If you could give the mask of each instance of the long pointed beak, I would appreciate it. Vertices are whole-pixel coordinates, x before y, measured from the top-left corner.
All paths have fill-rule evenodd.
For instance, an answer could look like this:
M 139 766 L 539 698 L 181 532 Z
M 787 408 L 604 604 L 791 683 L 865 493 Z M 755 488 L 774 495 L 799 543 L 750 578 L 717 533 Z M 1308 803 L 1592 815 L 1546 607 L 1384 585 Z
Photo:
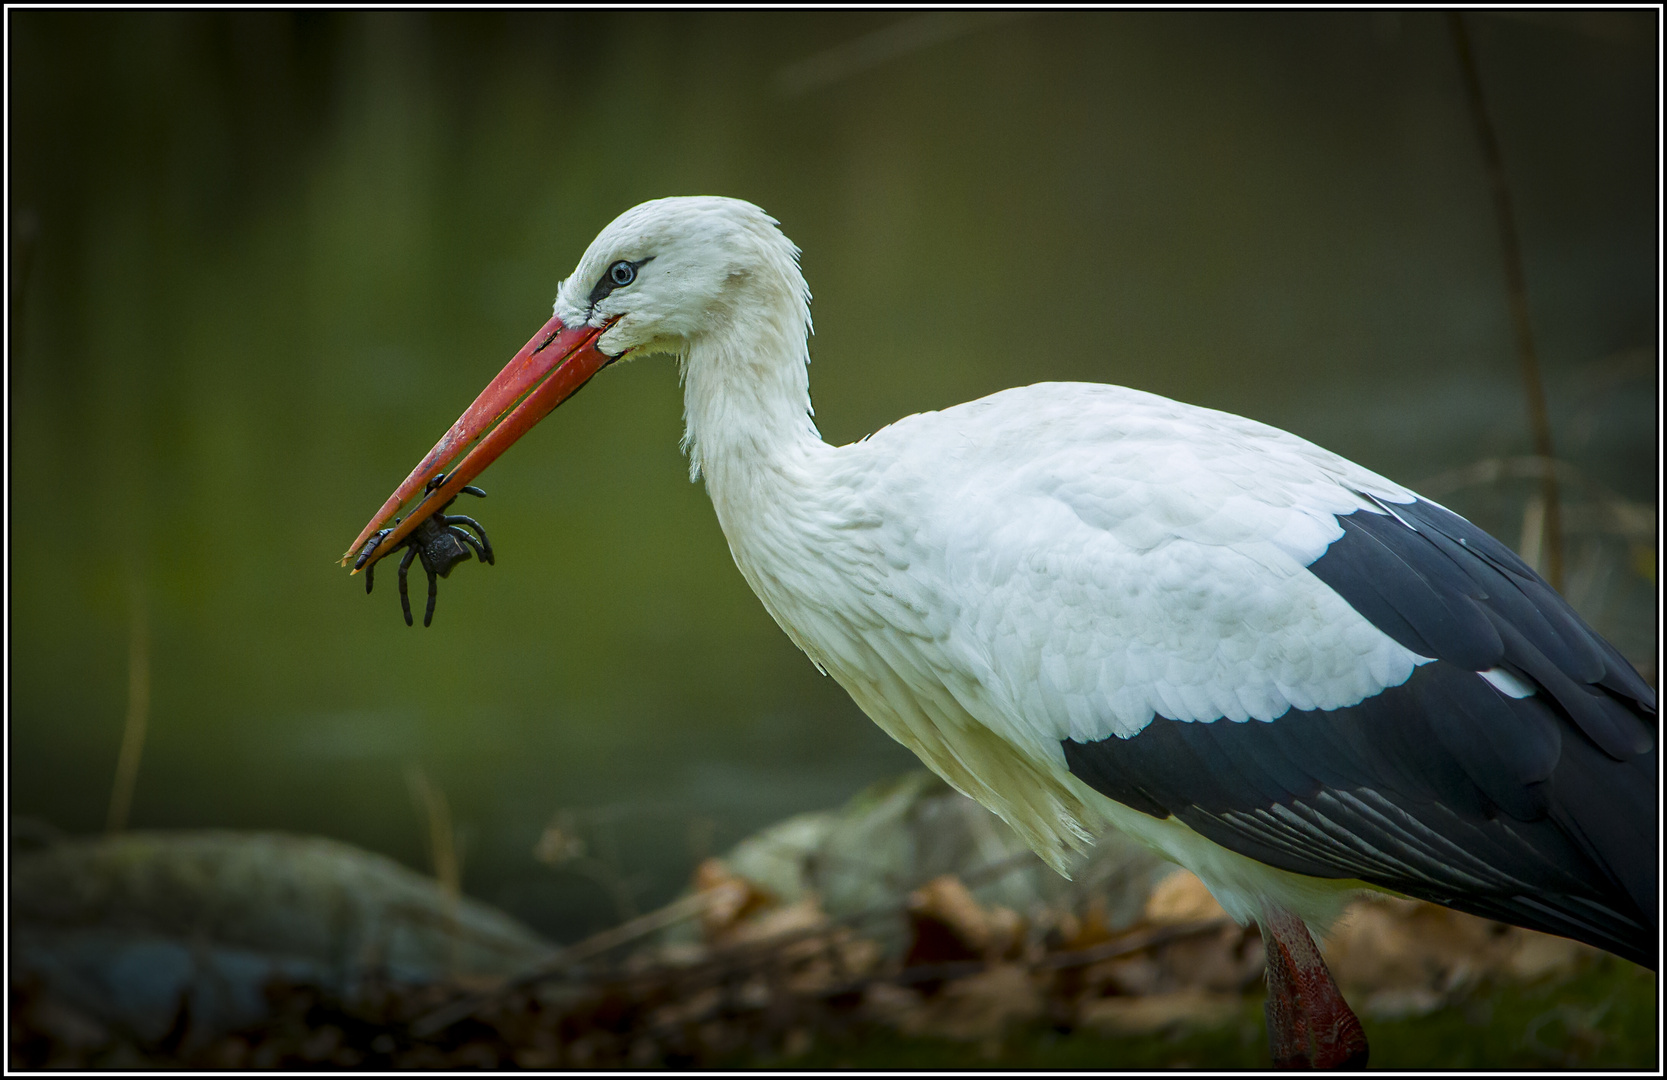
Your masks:
M 402 505 L 422 496 L 356 572 L 373 564 L 396 547 L 410 531 L 448 501 L 534 425 L 614 359 L 596 349 L 596 340 L 608 327 L 567 327 L 555 316 L 540 329 L 491 382 L 386 501 L 342 557 L 343 566 L 356 559 L 368 539 L 388 524 Z M 443 484 L 425 494 L 428 482 L 455 461 Z

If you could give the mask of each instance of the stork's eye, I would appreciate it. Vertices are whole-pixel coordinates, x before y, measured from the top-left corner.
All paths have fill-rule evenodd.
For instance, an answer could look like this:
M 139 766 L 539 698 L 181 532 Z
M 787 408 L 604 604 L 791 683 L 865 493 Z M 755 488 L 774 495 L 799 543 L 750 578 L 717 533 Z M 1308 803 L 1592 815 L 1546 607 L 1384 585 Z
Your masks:
M 632 284 L 636 278 L 638 269 L 654 257 L 649 256 L 635 261 L 619 260 L 609 266 L 593 288 L 588 299 L 592 308 L 616 289 Z

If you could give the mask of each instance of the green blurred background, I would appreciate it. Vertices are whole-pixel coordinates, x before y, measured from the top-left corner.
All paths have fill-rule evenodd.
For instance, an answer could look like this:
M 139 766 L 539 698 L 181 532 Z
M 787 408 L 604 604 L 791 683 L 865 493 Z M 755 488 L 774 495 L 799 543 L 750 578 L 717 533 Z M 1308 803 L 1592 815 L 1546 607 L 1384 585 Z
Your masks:
M 484 475 L 496 567 L 465 564 L 444 583 L 433 629 L 404 627 L 390 569 L 369 599 L 335 560 L 381 501 L 548 312 L 556 285 L 601 226 L 640 200 L 672 194 L 721 193 L 758 202 L 802 248 L 817 315 L 812 385 L 823 435 L 845 443 L 901 416 L 1038 380 L 1117 382 L 1278 424 L 1408 484 L 1531 447 L 1488 188 L 1444 17 L 1433 13 L 367 13 L 10 11 L 10 810 L 76 833 L 103 827 L 127 703 L 129 641 L 137 603 L 150 639 L 150 727 L 129 821 L 136 827 L 280 828 L 338 836 L 427 868 L 425 826 L 406 782 L 412 764 L 445 793 L 465 844 L 463 887 L 567 941 L 672 895 L 697 859 L 788 813 L 836 804 L 869 781 L 914 765 L 781 635 L 734 568 L 707 500 L 678 453 L 681 395 L 669 363 L 613 368 Z M 1559 454 L 1592 480 L 1570 497 L 1653 510 L 1657 480 L 1657 16 L 1654 12 L 1471 15 L 1478 60 L 1513 187 Z M 1571 597 L 1654 679 L 1654 540 L 1629 539 L 1571 506 Z M 1530 485 L 1504 482 L 1430 492 L 1516 544 Z M 544 827 L 566 808 L 612 879 L 541 865 L 531 853 Z

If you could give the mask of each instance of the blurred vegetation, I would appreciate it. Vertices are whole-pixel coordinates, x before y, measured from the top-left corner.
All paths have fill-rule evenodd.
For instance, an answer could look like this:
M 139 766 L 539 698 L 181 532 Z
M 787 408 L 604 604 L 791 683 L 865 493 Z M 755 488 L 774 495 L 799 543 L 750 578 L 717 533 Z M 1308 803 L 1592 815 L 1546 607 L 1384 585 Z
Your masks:
M 1371 1044 L 1370 1068 L 1392 1070 L 1436 1070 L 1653 1069 L 1657 1062 L 1657 1004 L 1654 974 L 1612 957 L 1588 967 L 1572 978 L 1547 979 L 1531 987 L 1496 983 L 1481 987 L 1457 1006 L 1415 1018 L 1364 1021 Z M 798 1069 L 924 1069 L 1131 1070 L 1184 1068 L 1266 1070 L 1269 1057 L 1261 1003 L 1247 1001 L 1235 1021 L 1201 1030 L 1178 1025 L 1162 1036 L 1114 1037 L 1083 1030 L 1030 1029 L 984 1044 L 908 1038 L 886 1031 L 864 1032 L 860 1038 L 818 1045 L 797 1058 L 774 1061 Z M 1588 1008 L 1561 1004 L 1565 999 L 1596 1003 Z
M 465 888 L 567 941 L 614 921 L 621 887 L 639 909 L 668 899 L 700 857 L 787 813 L 827 805 L 912 763 L 781 635 L 734 569 L 707 501 L 676 451 L 681 397 L 668 365 L 613 370 L 482 478 L 498 564 L 453 573 L 431 631 L 405 629 L 391 588 L 367 599 L 334 561 L 365 519 L 545 314 L 556 284 L 600 227 L 640 199 L 715 192 L 757 201 L 803 249 L 817 317 L 812 384 L 824 435 L 843 443 L 905 414 L 1044 379 L 1090 379 L 1134 386 L 1282 425 L 1406 483 L 1528 450 L 1490 205 L 1444 22 L 1433 12 L 1119 12 L 990 16 L 880 12 L 188 12 L 10 10 L 10 808 L 78 832 L 104 823 L 126 714 L 131 606 L 141 596 L 148 616 L 149 731 L 126 819 L 134 826 L 279 828 L 341 837 L 426 868 L 432 839 L 404 781 L 414 762 L 447 804 Z M 1657 56 L 1654 12 L 1475 15 L 1475 46 L 1516 199 L 1560 455 L 1616 498 L 1652 509 L 1656 483 Z M 1583 609 L 1640 663 L 1655 647 L 1653 542 L 1617 548 L 1595 533 Z M 539 832 L 563 808 L 582 808 L 608 875 L 563 874 L 532 859 Z M 1528 490 L 1473 485 L 1439 497 L 1516 545 Z
M 1656 983 L 1653 974 L 1615 959 L 1591 965 L 1572 978 L 1548 979 L 1530 987 L 1497 982 L 1481 986 L 1452 1008 L 1403 1020 L 1367 1020 L 1372 1068 L 1387 1070 L 1650 1070 L 1658 1064 Z M 852 1023 L 813 1033 L 802 1027 L 764 1048 L 709 1061 L 678 1055 L 653 1062 L 660 1067 L 904 1070 L 909 1069 L 1139 1070 L 1180 1068 L 1266 1070 L 1268 1058 L 1262 1007 L 1247 999 L 1234 1019 L 1209 1027 L 1177 1025 L 1157 1035 L 1112 1036 L 1088 1030 L 1031 1025 L 980 1042 L 904 1036 L 878 1023 Z M 124 1043 L 98 1056 L 74 1055 L 75 1066 L 105 1068 L 215 1068 L 355 1066 L 374 1068 L 501 1068 L 516 1063 L 513 1053 L 475 1028 L 445 1046 L 411 1047 L 381 1027 L 306 994 L 294 994 L 278 1022 L 182 1057 L 157 1049 L 145 1054 Z M 65 1066 L 37 1031 L 25 1029 L 12 1042 L 14 1068 Z

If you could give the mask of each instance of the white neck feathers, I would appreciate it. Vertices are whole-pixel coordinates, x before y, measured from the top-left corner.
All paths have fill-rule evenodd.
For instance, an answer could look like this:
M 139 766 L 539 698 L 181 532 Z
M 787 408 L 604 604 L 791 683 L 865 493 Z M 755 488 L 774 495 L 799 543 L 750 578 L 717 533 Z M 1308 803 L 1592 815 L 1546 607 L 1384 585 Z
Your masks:
M 813 421 L 808 378 L 809 296 L 789 248 L 732 291 L 733 303 L 688 345 L 681 362 L 685 393 L 685 430 L 683 445 L 690 458 L 691 478 L 703 476 L 727 533 L 746 504 L 765 497 L 807 455 L 825 447 Z

